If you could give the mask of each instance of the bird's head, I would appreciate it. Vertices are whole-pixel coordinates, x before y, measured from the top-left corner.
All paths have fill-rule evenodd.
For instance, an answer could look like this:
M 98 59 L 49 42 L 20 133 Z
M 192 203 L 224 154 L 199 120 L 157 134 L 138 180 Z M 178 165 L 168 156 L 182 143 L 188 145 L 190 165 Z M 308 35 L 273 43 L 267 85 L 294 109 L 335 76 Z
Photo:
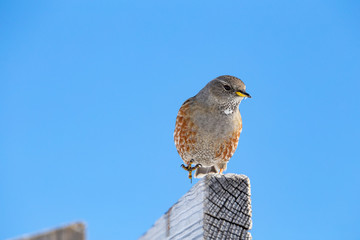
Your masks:
M 236 77 L 228 75 L 224 75 L 218 77 L 211 81 L 199 92 L 198 97 L 210 104 L 215 104 L 226 105 L 230 104 L 233 105 L 237 105 L 245 98 L 251 98 L 250 94 L 245 91 L 246 87 L 242 80 Z

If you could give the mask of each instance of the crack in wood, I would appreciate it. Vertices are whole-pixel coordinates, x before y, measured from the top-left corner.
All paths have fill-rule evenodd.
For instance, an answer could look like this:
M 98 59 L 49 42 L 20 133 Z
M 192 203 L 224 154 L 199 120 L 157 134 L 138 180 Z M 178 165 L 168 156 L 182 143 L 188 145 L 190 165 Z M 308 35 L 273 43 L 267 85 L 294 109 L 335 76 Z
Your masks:
M 203 239 L 209 240 L 210 239 L 234 239 L 251 240 L 251 235 L 249 231 L 252 227 L 251 215 L 252 216 L 249 179 L 245 175 L 228 174 L 224 175 L 216 174 L 209 174 L 198 182 L 197 184 L 165 213 L 139 240 L 150 240 L 167 239 L 171 240 L 190 239 L 198 240 Z

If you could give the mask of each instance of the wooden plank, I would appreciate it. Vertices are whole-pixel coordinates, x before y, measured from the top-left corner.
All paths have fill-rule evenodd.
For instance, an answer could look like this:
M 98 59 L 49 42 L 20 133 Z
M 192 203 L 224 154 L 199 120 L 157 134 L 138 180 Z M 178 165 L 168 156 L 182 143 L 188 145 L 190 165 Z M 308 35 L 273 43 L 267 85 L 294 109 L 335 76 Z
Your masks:
M 69 225 L 55 229 L 43 232 L 43 233 L 28 236 L 24 236 L 13 240 L 85 240 L 85 225 L 82 223 L 74 223 Z
M 249 232 L 252 226 L 251 213 L 250 183 L 249 178 L 244 175 L 228 174 L 224 175 L 220 174 L 209 174 L 202 179 L 195 185 L 175 204 L 160 218 L 154 224 L 139 240 L 180 239 L 251 239 L 251 235 Z

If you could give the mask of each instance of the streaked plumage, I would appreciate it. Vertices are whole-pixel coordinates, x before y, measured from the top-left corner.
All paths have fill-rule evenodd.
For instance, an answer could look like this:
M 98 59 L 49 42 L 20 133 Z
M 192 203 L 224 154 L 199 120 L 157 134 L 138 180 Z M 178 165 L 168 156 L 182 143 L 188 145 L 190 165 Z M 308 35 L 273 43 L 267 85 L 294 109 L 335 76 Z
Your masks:
M 238 107 L 243 97 L 251 97 L 245 91 L 245 84 L 239 79 L 232 76 L 225 75 L 217 78 L 208 83 L 197 95 L 185 101 L 179 111 L 176 120 L 174 135 L 175 145 L 179 154 L 183 160 L 185 164 L 201 164 L 201 167 L 196 170 L 195 177 L 201 177 L 205 174 L 212 172 L 221 172 L 226 169 L 227 163 L 234 153 L 237 147 L 242 127 L 242 121 L 239 109 Z

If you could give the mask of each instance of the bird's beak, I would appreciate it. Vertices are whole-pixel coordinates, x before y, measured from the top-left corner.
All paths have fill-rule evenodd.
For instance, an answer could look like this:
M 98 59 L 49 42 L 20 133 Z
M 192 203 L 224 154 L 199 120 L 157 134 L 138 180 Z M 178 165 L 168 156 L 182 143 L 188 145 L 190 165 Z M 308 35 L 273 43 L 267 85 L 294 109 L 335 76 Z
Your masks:
M 242 97 L 251 98 L 250 94 L 247 93 L 247 92 L 240 90 L 238 91 L 236 91 L 236 93 L 237 95 Z

